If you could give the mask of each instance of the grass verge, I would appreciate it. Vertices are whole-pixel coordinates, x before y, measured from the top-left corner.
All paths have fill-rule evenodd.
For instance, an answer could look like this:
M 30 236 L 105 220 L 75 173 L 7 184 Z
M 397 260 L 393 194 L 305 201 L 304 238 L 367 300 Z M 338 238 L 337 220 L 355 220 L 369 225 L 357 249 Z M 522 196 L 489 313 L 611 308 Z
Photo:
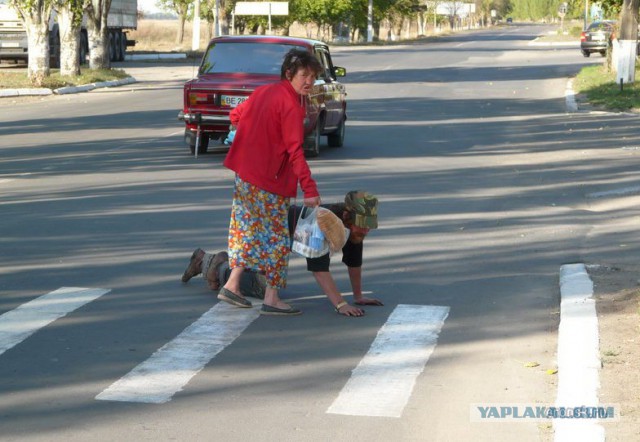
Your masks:
M 620 85 L 616 83 L 615 73 L 607 71 L 605 65 L 596 65 L 583 68 L 574 80 L 573 87 L 576 92 L 585 96 L 590 104 L 610 110 L 619 111 L 640 111 L 640 85 L 638 85 L 638 79 L 640 79 L 640 70 L 636 69 L 635 77 L 637 81 L 632 84 L 625 84 L 621 90 Z
M 101 69 L 97 70 L 83 69 L 80 76 L 61 76 L 58 70 L 51 70 L 51 75 L 45 78 L 42 87 L 45 88 L 56 89 L 62 87 L 83 85 L 126 78 L 129 76 L 125 71 L 118 69 Z M 34 88 L 25 72 L 0 72 L 0 88 L 10 89 L 21 88 Z

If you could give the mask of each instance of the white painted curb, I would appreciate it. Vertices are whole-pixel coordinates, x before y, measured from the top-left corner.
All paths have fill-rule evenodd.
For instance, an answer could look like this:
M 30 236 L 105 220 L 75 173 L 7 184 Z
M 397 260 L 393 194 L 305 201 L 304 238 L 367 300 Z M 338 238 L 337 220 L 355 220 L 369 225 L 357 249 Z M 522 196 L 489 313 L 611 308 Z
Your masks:
M 64 87 L 56 89 L 53 92 L 60 95 L 64 94 L 68 94 L 82 92 L 86 92 L 98 88 L 119 86 L 134 83 L 137 81 L 132 77 L 128 77 L 124 79 L 94 83 L 85 85 L 77 86 Z
M 561 309 L 558 336 L 558 391 L 556 405 L 566 407 L 598 406 L 599 372 L 600 368 L 598 323 L 592 282 L 583 263 L 563 265 L 560 270 Z M 605 442 L 605 429 L 592 419 L 556 419 L 553 422 L 555 431 L 554 442 Z
M 565 101 L 566 107 L 568 112 L 578 112 L 578 107 L 577 103 L 575 99 L 575 93 L 573 89 L 573 80 L 568 80 L 565 91 Z
M 0 89 L 0 97 L 26 96 L 43 96 L 50 95 L 54 92 L 50 89 L 46 88 L 23 88 L 21 89 Z
M 173 59 L 187 59 L 187 55 L 184 53 L 170 53 L 168 54 L 135 54 L 125 55 L 125 60 L 152 60 Z

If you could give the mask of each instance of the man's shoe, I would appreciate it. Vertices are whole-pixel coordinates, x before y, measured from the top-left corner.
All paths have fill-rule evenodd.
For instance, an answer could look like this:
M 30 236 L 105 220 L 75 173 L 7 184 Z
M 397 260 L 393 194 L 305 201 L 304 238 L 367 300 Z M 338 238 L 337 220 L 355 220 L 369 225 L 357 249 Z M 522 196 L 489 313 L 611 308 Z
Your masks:
M 226 251 L 221 251 L 212 258 L 208 268 L 204 276 L 210 289 L 215 291 L 219 289 L 221 284 L 219 275 L 219 271 L 220 265 L 228 261 L 228 255 Z
M 201 273 L 202 265 L 202 260 L 205 254 L 204 250 L 197 248 L 192 255 L 188 266 L 181 278 L 182 282 L 185 283 L 189 281 L 193 277 Z

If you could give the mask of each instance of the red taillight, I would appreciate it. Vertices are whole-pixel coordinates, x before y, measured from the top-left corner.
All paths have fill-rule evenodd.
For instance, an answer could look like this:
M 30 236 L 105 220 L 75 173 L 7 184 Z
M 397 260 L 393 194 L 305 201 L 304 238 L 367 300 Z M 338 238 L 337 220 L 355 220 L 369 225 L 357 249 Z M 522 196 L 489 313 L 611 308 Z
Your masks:
M 211 102 L 213 102 L 213 95 L 205 93 L 201 93 L 191 92 L 188 95 L 188 99 L 189 105 L 193 106 L 198 105 L 205 104 Z
M 580 36 L 580 40 L 583 41 L 587 40 L 586 39 L 586 33 L 584 32 L 582 32 Z

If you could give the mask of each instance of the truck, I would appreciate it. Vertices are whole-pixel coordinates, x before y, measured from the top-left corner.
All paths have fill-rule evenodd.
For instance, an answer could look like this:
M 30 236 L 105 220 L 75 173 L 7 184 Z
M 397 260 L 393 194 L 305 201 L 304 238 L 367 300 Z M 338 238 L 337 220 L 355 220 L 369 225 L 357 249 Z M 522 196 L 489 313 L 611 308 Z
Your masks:
M 137 26 L 137 0 L 112 0 L 107 19 L 109 31 L 109 55 L 111 61 L 123 61 L 128 46 L 134 46 L 136 42 L 127 38 L 127 30 L 135 30 Z M 28 43 L 26 29 L 16 10 L 9 5 L 9 0 L 0 0 L 0 61 L 28 62 Z M 50 66 L 54 68 L 59 67 L 60 41 L 55 9 L 50 20 Z M 79 54 L 80 62 L 84 63 L 89 50 L 88 37 L 84 17 L 81 32 Z

